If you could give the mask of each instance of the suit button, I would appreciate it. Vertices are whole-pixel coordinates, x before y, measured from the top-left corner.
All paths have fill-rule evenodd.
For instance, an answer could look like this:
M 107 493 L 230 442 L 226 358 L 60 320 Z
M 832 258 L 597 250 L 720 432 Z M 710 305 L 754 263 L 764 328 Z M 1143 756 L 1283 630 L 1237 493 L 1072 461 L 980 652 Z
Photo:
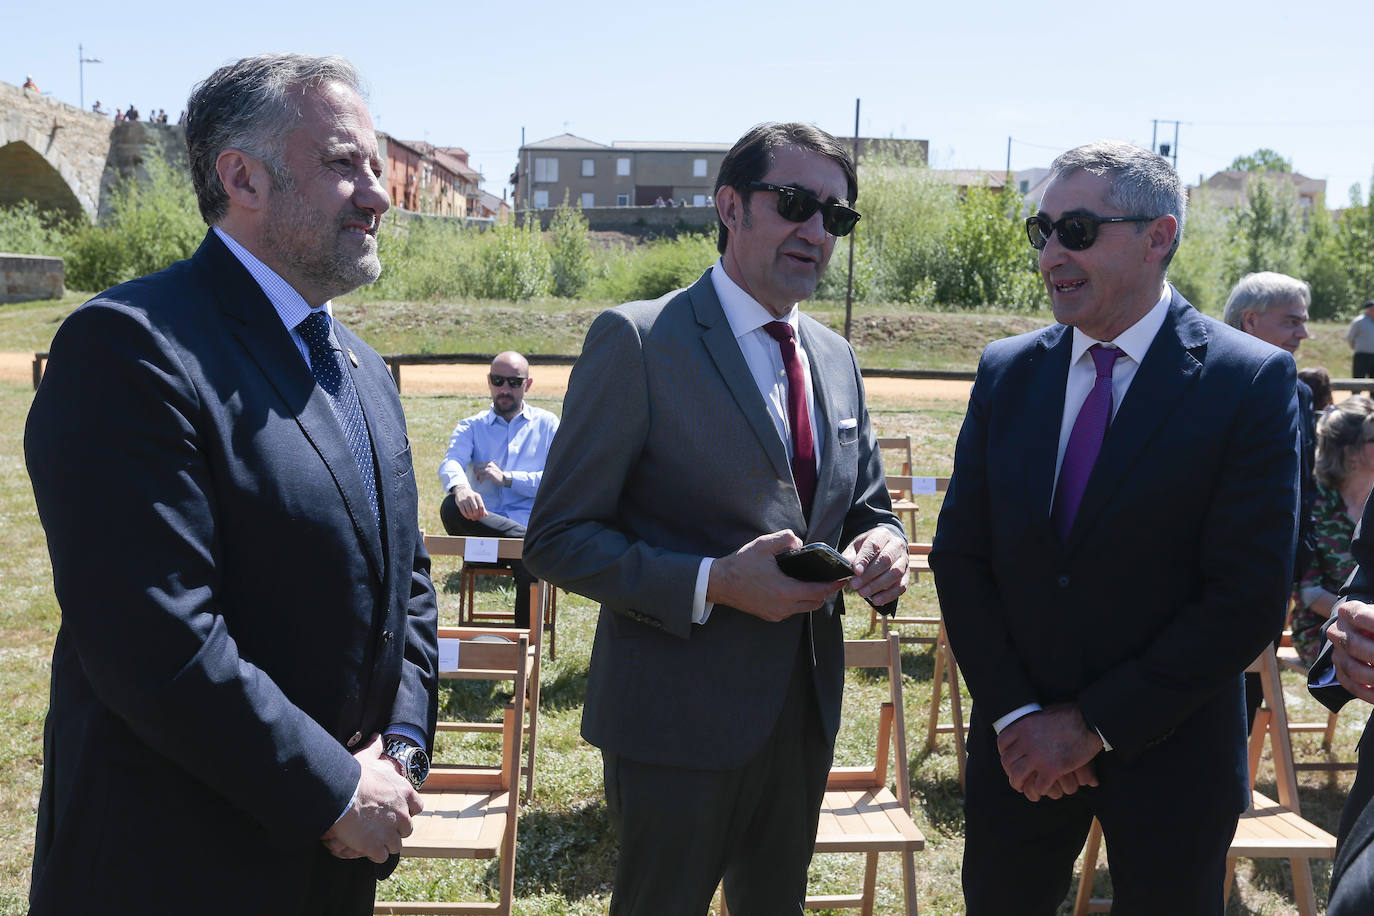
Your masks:
M 392 631 L 386 630 L 381 633 L 381 641 L 384 646 L 390 643 L 393 637 Z
M 1067 588 L 1070 584 L 1070 577 L 1066 574 L 1060 574 L 1057 579 L 1057 583 L 1060 588 Z
M 361 732 L 356 732 L 346 741 L 346 746 L 349 748 L 353 748 L 362 740 L 362 736 Z

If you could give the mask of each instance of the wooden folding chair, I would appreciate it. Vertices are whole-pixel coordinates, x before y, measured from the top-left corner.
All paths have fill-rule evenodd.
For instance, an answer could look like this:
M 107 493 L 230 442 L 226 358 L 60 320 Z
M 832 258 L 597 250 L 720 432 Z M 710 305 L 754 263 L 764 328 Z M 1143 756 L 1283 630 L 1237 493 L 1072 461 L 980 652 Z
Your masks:
M 886 669 L 889 687 L 888 697 L 879 708 L 874 763 L 866 766 L 833 766 L 820 812 L 815 850 L 819 853 L 864 853 L 866 860 L 862 892 L 855 894 L 807 896 L 806 909 L 860 908 L 865 916 L 871 916 L 874 906 L 879 853 L 892 851 L 900 854 L 906 916 L 917 916 L 914 852 L 924 848 L 924 837 L 911 818 L 899 642 L 894 635 L 878 640 L 845 640 L 845 667 Z M 888 786 L 889 748 L 894 752 L 893 762 L 896 796 Z M 719 909 L 721 916 L 729 916 L 722 892 Z
M 545 616 L 536 611 L 544 606 L 551 586 L 540 579 L 530 585 L 531 626 L 528 630 L 509 627 L 492 628 L 491 633 L 513 636 L 519 633 L 527 634 L 530 649 L 525 681 L 527 694 L 525 707 L 529 714 L 524 729 L 528 738 L 523 773 L 526 778 L 525 794 L 532 796 L 536 763 L 538 739 L 541 654 Z M 425 535 L 426 549 L 433 555 L 462 557 L 466 546 L 466 538 L 460 536 Z M 490 724 L 441 720 L 437 725 L 438 731 L 471 732 L 494 731 Z M 498 539 L 498 556 L 519 558 L 523 543 L 521 539 Z M 452 628 L 440 627 L 441 635 Z M 465 628 L 474 629 L 474 624 L 467 624 Z
M 1333 858 L 1336 845 L 1335 837 L 1301 817 L 1289 731 L 1275 651 L 1271 645 L 1246 670 L 1260 674 L 1264 701 L 1250 735 L 1249 763 L 1252 803 L 1248 810 L 1242 814 L 1230 846 L 1223 899 L 1229 898 L 1236 858 L 1288 858 L 1290 863 L 1299 916 L 1316 916 L 1316 901 L 1310 865 L 1311 858 Z M 1073 915 L 1110 911 L 1111 900 L 1092 897 L 1091 892 L 1102 836 L 1100 823 L 1094 819 L 1085 848 L 1081 875 Z M 1277 803 L 1253 789 L 1264 740 L 1269 739 L 1278 797 Z M 1177 825 L 1180 832 L 1190 829 L 1185 819 Z M 1170 842 L 1168 836 L 1157 838 L 1160 843 Z
M 458 659 L 455 667 L 440 666 L 440 677 L 513 681 L 511 700 L 505 705 L 501 722 L 490 724 L 501 736 L 501 761 L 497 766 L 465 766 L 435 762 L 421 794 L 426 809 L 413 819 L 413 833 L 404 840 L 401 856 L 436 858 L 500 858 L 497 902 L 378 901 L 373 907 L 376 914 L 490 914 L 510 916 L 514 893 L 514 875 L 524 711 L 530 645 L 527 633 L 518 631 L 497 635 L 488 630 L 444 628 L 440 638 L 458 640 Z
M 891 464 L 884 462 L 884 467 L 900 467 L 900 473 L 889 477 L 887 484 L 893 505 L 893 510 L 904 523 L 909 536 L 915 525 L 915 519 L 918 509 L 910 491 L 910 483 L 903 484 L 902 479 L 912 474 L 912 451 L 911 436 L 877 437 L 877 445 L 880 451 L 893 452 L 898 460 Z
M 476 581 L 479 576 L 513 577 L 513 571 L 507 567 L 468 562 L 465 555 L 469 538 L 449 535 L 425 535 L 426 547 L 431 556 L 455 556 L 465 559 L 460 575 L 459 626 L 514 625 L 514 609 L 485 610 L 479 611 L 476 606 Z M 556 588 L 551 586 L 544 591 L 545 603 L 542 607 L 544 631 L 547 635 L 550 659 L 556 659 L 556 621 L 557 613 Z M 523 557 L 523 538 L 497 538 L 499 560 L 517 560 Z M 531 617 L 540 606 L 531 604 Z
M 1327 711 L 1325 722 L 1289 722 L 1288 729 L 1290 734 L 1321 732 L 1323 736 L 1321 746 L 1324 751 L 1330 751 L 1333 741 L 1338 719 L 1338 713 Z M 1299 772 L 1306 771 L 1315 771 L 1332 773 L 1358 770 L 1358 761 L 1305 761 L 1294 763 L 1294 769 Z M 1283 669 L 1297 672 L 1306 681 L 1308 668 L 1291 645 L 1280 645 L 1276 651 L 1278 665 Z

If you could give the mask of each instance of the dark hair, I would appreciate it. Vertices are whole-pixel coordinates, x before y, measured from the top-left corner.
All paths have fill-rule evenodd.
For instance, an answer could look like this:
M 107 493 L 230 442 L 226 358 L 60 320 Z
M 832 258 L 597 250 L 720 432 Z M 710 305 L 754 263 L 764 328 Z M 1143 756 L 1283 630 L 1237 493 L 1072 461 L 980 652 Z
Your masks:
M 225 149 L 238 149 L 263 161 L 276 187 L 290 186 L 290 177 L 284 165 L 285 140 L 300 118 L 302 100 L 308 92 L 326 83 L 339 83 L 362 95 L 361 79 L 352 64 L 340 56 L 314 57 L 296 54 L 265 54 L 248 57 L 220 68 L 193 88 L 187 105 L 185 128 L 193 184 L 201 214 L 206 223 L 214 226 L 228 213 L 228 197 L 217 172 L 216 161 Z
M 721 162 L 715 185 L 715 196 L 718 201 L 720 188 L 730 186 L 740 194 L 746 213 L 751 193 L 748 184 L 763 179 L 771 163 L 771 153 L 776 148 L 789 145 L 817 153 L 837 163 L 844 173 L 847 184 L 849 206 L 855 204 L 858 192 L 857 172 L 851 154 L 834 136 L 812 125 L 795 122 L 784 123 L 768 122 L 756 125 L 737 141 Z M 719 225 L 718 252 L 725 254 L 729 232 L 722 221 Z
M 1313 410 L 1321 410 L 1333 404 L 1331 377 L 1327 369 L 1319 366 L 1299 369 L 1297 373 L 1299 379 L 1307 384 L 1313 393 Z

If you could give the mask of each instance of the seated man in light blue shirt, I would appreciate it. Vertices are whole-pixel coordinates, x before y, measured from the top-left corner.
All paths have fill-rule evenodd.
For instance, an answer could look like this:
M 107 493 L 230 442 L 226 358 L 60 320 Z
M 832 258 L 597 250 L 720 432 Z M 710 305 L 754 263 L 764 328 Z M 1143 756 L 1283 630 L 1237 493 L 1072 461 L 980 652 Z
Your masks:
M 491 364 L 488 380 L 493 408 L 458 422 L 437 473 L 446 495 L 439 510 L 446 532 L 461 536 L 524 538 L 533 502 L 559 421 L 553 413 L 524 403 L 524 397 L 532 385 L 527 359 L 512 350 L 498 355 Z M 533 580 L 520 561 L 501 561 L 512 569 L 516 582 L 515 625 L 529 627 L 529 585 Z

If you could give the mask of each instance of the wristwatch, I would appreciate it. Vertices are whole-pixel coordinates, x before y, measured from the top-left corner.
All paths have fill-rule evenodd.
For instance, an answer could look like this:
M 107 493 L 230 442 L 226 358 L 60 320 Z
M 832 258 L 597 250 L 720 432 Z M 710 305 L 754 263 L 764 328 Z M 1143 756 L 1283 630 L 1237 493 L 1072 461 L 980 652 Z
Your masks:
M 403 737 L 391 736 L 386 739 L 383 752 L 400 763 L 406 776 L 416 790 L 420 790 L 428 775 L 430 766 L 429 759 L 424 749 Z

